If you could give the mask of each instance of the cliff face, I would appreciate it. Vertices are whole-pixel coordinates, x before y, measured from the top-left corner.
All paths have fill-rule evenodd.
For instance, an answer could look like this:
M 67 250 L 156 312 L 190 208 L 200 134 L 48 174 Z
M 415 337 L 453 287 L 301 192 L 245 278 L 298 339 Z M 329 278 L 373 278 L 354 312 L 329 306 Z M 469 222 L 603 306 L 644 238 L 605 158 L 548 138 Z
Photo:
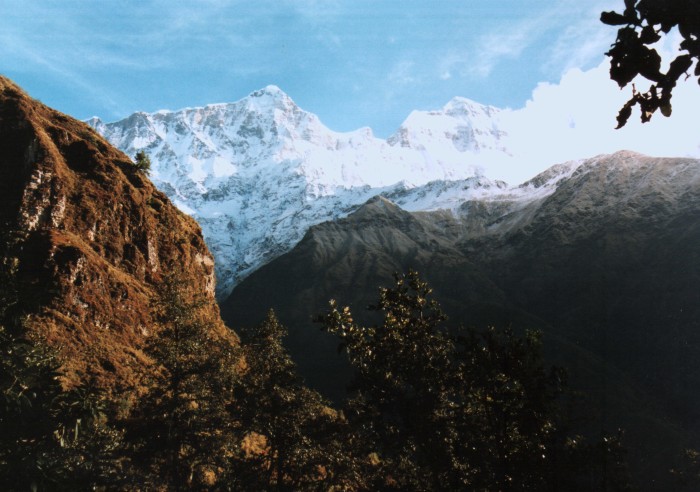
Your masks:
M 171 272 L 180 272 L 186 297 L 206 296 L 204 314 L 210 322 L 214 334 L 235 343 L 235 336 L 222 324 L 214 298 L 214 264 L 195 221 L 182 213 L 140 173 L 135 170 L 128 157 L 114 148 L 88 126 L 49 108 L 30 98 L 8 79 L 0 77 L 0 218 L 5 236 L 15 238 L 5 249 L 17 261 L 17 288 L 27 315 L 26 328 L 59 348 L 65 360 L 66 383 L 70 385 L 93 374 L 101 385 L 116 390 L 135 381 L 139 370 L 150 363 L 140 349 L 154 327 L 151 301 L 165 275 Z

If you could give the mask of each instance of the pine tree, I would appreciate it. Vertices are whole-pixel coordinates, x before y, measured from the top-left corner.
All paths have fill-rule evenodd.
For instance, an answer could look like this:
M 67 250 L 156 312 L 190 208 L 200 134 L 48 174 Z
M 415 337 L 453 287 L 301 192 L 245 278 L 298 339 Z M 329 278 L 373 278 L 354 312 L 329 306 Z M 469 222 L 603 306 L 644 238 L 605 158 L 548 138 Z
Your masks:
M 141 150 L 136 153 L 134 161 L 134 165 L 136 169 L 145 173 L 146 174 L 150 174 L 151 167 L 151 163 L 150 158 L 145 151 Z
M 264 452 L 248 460 L 247 465 L 254 465 L 249 471 L 246 487 L 261 490 L 317 490 L 323 482 L 326 487 L 354 481 L 352 458 L 342 448 L 340 437 L 344 424 L 317 392 L 305 387 L 282 343 L 286 330 L 271 310 L 262 323 L 245 333 L 243 341 L 247 368 L 242 379 L 237 401 L 242 426 L 246 431 L 261 438 L 265 448 Z
M 206 485 L 213 487 L 233 450 L 233 424 L 226 406 L 232 402 L 238 356 L 234 347 L 214 339 L 207 319 L 203 315 L 203 299 L 185 299 L 182 276 L 172 275 L 165 279 L 154 303 L 158 316 L 159 327 L 148 341 L 146 351 L 161 370 L 148 373 L 149 390 L 134 411 L 129 437 L 131 441 L 136 441 L 135 452 L 137 460 L 147 465 L 143 472 L 152 485 L 160 483 L 174 490 Z

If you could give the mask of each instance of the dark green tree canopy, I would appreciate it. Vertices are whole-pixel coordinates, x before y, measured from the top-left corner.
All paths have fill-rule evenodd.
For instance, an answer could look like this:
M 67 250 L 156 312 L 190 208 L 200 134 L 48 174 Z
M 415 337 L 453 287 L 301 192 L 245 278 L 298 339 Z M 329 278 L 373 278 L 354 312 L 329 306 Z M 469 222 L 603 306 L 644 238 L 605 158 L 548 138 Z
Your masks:
M 619 27 L 616 41 L 606 54 L 611 58 L 610 76 L 622 89 L 639 75 L 652 82 L 647 92 L 639 92 L 633 84 L 633 95 L 620 111 L 617 117 L 618 124 L 617 129 L 623 127 L 631 115 L 633 106 L 640 105 L 642 123 L 648 122 L 658 108 L 664 116 L 670 116 L 672 111 L 671 100 L 672 92 L 681 76 L 691 77 L 689 71 L 695 62 L 694 74 L 700 84 L 700 64 L 697 63 L 700 56 L 700 0 L 624 0 L 625 8 L 622 14 L 614 11 L 601 13 L 601 21 L 606 24 Z M 683 39 L 680 45 L 680 53 L 671 62 L 666 72 L 662 72 L 662 59 L 658 52 L 651 46 L 658 42 L 676 27 Z
M 148 174 L 150 173 L 151 165 L 150 157 L 148 155 L 145 151 L 141 150 L 136 153 L 134 165 L 138 170 Z
M 394 286 L 380 289 L 378 303 L 370 308 L 381 313 L 382 322 L 373 326 L 358 325 L 353 319 L 350 309 L 331 301 L 329 311 L 319 318 L 325 330 L 338 336 L 355 371 L 351 397 L 343 410 L 352 430 L 349 440 L 354 455 L 368 457 L 363 473 L 370 490 L 591 490 L 589 484 L 596 483 L 596 490 L 628 490 L 625 466 L 620 453 L 619 439 L 605 437 L 601 449 L 581 436 L 567 434 L 570 423 L 564 404 L 566 392 L 563 370 L 544 366 L 539 332 L 529 332 L 522 338 L 511 331 L 461 329 L 454 335 L 445 324 L 447 320 L 427 283 L 414 270 L 405 275 L 396 275 Z

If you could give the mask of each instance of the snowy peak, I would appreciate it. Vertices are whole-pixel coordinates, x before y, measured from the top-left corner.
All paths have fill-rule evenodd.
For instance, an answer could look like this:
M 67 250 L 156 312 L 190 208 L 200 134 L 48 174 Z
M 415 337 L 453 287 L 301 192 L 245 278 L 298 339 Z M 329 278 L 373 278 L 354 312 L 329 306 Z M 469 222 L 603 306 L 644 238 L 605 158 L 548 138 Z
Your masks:
M 99 117 L 95 116 L 94 116 L 89 119 L 85 121 L 86 123 L 98 132 L 98 133 L 103 134 L 106 128 L 104 123 Z
M 277 109 L 285 111 L 294 111 L 298 110 L 298 106 L 294 102 L 291 97 L 275 85 L 269 85 L 264 88 L 253 92 L 246 97 L 242 101 L 247 103 L 249 107 L 258 107 L 268 109 Z
M 453 117 L 472 121 L 486 117 L 487 118 L 493 118 L 503 111 L 497 107 L 483 105 L 467 98 L 461 97 L 455 97 L 444 106 L 442 112 Z
M 435 153 L 444 153 L 448 150 L 462 153 L 483 154 L 501 160 L 509 155 L 505 142 L 508 133 L 502 129 L 501 110 L 490 106 L 485 106 L 465 98 L 458 97 L 453 99 L 439 111 L 413 111 L 396 133 L 387 140 L 389 144 Z M 452 146 L 445 147 L 445 143 L 451 143 Z
M 248 96 L 251 98 L 270 97 L 274 99 L 276 98 L 281 99 L 290 99 L 288 95 L 280 88 L 277 85 L 271 84 L 261 89 L 253 92 Z
M 300 109 L 288 95 L 276 86 L 270 85 L 265 88 L 254 92 L 242 100 L 232 105 L 234 111 L 247 114 L 238 135 L 245 136 L 262 137 L 263 133 L 284 138 L 303 138 L 303 132 L 299 135 L 298 129 L 306 129 L 310 126 L 321 125 L 317 117 Z
M 235 102 L 151 113 L 136 113 L 118 122 L 105 124 L 96 117 L 87 122 L 123 151 L 132 156 L 144 149 L 152 160 L 152 181 L 182 210 L 197 218 L 216 261 L 219 295 L 225 296 L 236 283 L 263 264 L 294 246 L 311 225 L 347 215 L 375 195 L 383 194 L 400 205 L 412 209 L 457 208 L 463 195 L 473 196 L 491 193 L 484 171 L 496 159 L 508 159 L 508 155 L 500 138 L 505 133 L 499 129 L 498 110 L 458 97 L 439 111 L 412 113 L 395 136 L 388 140 L 376 138 L 368 127 L 349 132 L 335 132 L 324 126 L 317 116 L 302 109 L 279 87 L 270 85 Z M 456 186 L 446 183 L 464 181 Z

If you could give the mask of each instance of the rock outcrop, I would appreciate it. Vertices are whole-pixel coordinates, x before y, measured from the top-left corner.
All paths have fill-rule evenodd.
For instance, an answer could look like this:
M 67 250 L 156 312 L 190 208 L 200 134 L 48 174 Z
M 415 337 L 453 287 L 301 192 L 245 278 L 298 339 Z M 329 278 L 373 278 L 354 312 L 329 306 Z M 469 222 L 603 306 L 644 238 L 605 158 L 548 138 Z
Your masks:
M 114 148 L 88 125 L 49 108 L 28 96 L 10 80 L 0 77 L 0 215 L 4 234 L 6 254 L 17 264 L 16 278 L 27 330 L 60 349 L 65 368 L 65 384 L 69 386 L 93 376 L 102 386 L 115 391 L 134 383 L 142 369 L 151 363 L 140 349 L 154 327 L 152 300 L 165 276 L 177 272 L 183 280 L 183 291 L 192 298 L 203 296 L 205 300 L 204 314 L 210 321 L 213 334 L 235 344 L 236 337 L 222 323 L 214 297 L 215 284 L 213 259 L 205 246 L 198 223 L 175 208 L 166 196 L 155 188 L 144 174 L 136 170 L 128 157 Z

